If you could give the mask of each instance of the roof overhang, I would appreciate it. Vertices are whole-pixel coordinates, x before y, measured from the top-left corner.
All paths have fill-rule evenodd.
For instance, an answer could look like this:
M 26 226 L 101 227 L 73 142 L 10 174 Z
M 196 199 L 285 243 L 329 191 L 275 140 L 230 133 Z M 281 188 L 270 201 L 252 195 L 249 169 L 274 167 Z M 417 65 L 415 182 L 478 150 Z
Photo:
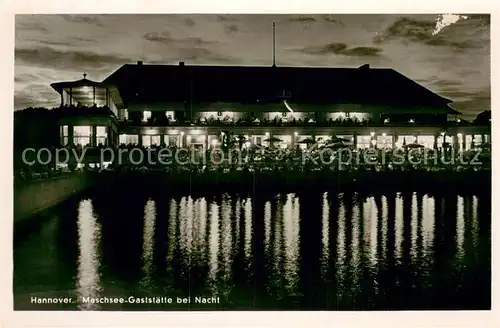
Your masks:
M 60 94 L 62 94 L 63 90 L 71 89 L 72 96 L 76 99 L 80 97 L 88 97 L 89 92 L 92 92 L 92 97 L 94 97 L 98 100 L 105 100 L 108 93 L 117 107 L 121 109 L 124 105 L 118 89 L 115 85 L 89 80 L 85 78 L 76 81 L 58 82 L 50 84 L 53 89 Z

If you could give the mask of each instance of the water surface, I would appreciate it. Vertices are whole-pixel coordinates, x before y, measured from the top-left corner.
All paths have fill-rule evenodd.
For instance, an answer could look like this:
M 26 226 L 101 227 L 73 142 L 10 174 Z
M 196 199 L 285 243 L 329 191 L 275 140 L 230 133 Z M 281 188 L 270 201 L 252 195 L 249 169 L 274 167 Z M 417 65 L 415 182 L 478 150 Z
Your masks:
M 482 195 L 446 193 L 438 194 L 417 192 L 375 194 L 339 193 L 305 190 L 301 192 L 272 195 L 258 194 L 223 194 L 204 197 L 191 196 L 146 195 L 129 190 L 108 195 L 90 193 L 53 211 L 49 220 L 42 227 L 15 245 L 14 309 L 128 309 L 132 310 L 193 309 L 289 309 L 318 310 L 447 309 L 488 309 L 490 305 L 490 249 L 491 197 Z M 172 297 L 173 304 L 158 303 L 90 304 L 82 301 L 84 297 Z M 71 297 L 71 304 L 37 304 L 30 302 L 32 297 Z M 206 304 L 193 303 L 196 296 L 211 298 L 218 297 L 218 303 Z M 191 297 L 190 304 L 177 304 L 177 298 Z

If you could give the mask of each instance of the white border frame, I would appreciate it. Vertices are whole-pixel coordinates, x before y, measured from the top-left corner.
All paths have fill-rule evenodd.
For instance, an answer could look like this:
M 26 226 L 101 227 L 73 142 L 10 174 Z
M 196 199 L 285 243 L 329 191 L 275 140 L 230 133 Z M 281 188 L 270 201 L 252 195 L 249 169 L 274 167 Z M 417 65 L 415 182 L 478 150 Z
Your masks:
M 14 14 L 55 13 L 262 13 L 380 13 L 388 14 L 407 13 L 490 13 L 492 21 L 491 26 L 491 80 L 493 131 L 499 121 L 500 111 L 498 98 L 499 84 L 499 34 L 500 24 L 496 18 L 500 4 L 494 5 L 493 1 L 481 0 L 470 1 L 464 0 L 445 1 L 425 0 L 407 2 L 392 0 L 363 0 L 332 3 L 324 0 L 276 0 L 272 2 L 264 0 L 242 1 L 200 1 L 184 0 L 169 4 L 165 1 L 149 1 L 131 0 L 126 2 L 118 0 L 87 0 L 76 3 L 68 1 L 10 0 L 0 5 L 0 34 L 3 42 L 0 54 L 1 75 L 0 80 L 0 113 L 1 117 L 0 142 L 2 153 L 0 164 L 0 206 L 3 217 L 0 223 L 0 326 L 11 327 L 81 327 L 91 326 L 108 327 L 126 326 L 131 327 L 155 326 L 182 327 L 227 327 L 231 326 L 258 327 L 268 326 L 353 327 L 365 326 L 400 327 L 500 327 L 500 316 L 498 312 L 498 264 L 497 256 L 499 227 L 498 203 L 492 202 L 492 311 L 412 311 L 390 312 L 318 312 L 312 313 L 304 311 L 290 312 L 250 311 L 234 312 L 99 312 L 13 311 L 12 278 L 13 267 L 12 248 L 13 211 L 12 184 L 12 138 L 14 74 Z M 497 154 L 500 134 L 493 132 L 493 155 Z M 500 161 L 493 160 L 493 176 L 494 182 L 498 172 Z M 498 189 L 493 182 L 493 199 L 500 199 Z

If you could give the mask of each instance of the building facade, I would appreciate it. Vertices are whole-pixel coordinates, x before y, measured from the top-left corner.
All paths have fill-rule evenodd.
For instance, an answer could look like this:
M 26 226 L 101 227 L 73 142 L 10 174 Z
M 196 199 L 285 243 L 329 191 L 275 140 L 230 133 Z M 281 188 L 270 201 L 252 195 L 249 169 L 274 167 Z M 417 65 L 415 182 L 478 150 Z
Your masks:
M 334 136 L 342 139 L 345 143 L 357 148 L 393 148 L 416 142 L 428 148 L 439 148 L 446 144 L 460 150 L 468 150 L 491 141 L 490 124 L 478 125 L 461 123 L 459 113 L 450 107 L 451 100 L 441 97 L 392 69 L 371 68 L 367 65 L 355 68 L 275 67 L 229 66 L 150 65 L 138 62 L 133 65 L 125 64 L 102 82 L 94 82 L 86 78 L 76 81 L 55 83 L 51 85 L 61 96 L 59 127 L 61 145 L 104 146 L 135 145 L 145 147 L 158 146 L 201 147 L 208 149 L 221 143 L 221 135 L 228 133 L 244 140 L 243 147 L 254 145 L 288 147 L 306 147 L 305 138 L 321 144 Z

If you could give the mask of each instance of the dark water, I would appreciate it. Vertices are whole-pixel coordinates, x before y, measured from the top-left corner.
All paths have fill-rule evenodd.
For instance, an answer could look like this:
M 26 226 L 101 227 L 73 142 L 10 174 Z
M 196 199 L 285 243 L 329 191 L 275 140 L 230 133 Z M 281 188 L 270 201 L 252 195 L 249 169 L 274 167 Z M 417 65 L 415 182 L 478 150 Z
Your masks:
M 296 193 L 273 195 L 224 195 L 205 197 L 180 197 L 145 195 L 128 190 L 110 195 L 90 194 L 51 213 L 51 218 L 40 228 L 15 246 L 14 309 L 124 309 L 137 310 L 186 309 L 308 309 L 343 310 L 400 309 L 490 309 L 491 197 L 487 196 L 448 193 L 392 193 L 365 195 L 354 193 L 336 194 L 307 190 Z M 149 303 L 97 304 L 84 304 L 82 298 L 87 297 L 172 297 L 172 304 Z M 32 297 L 71 297 L 71 304 L 35 304 L 30 301 Z M 211 304 L 195 303 L 195 296 L 218 297 L 219 303 Z M 191 304 L 177 304 L 177 297 L 191 297 Z

